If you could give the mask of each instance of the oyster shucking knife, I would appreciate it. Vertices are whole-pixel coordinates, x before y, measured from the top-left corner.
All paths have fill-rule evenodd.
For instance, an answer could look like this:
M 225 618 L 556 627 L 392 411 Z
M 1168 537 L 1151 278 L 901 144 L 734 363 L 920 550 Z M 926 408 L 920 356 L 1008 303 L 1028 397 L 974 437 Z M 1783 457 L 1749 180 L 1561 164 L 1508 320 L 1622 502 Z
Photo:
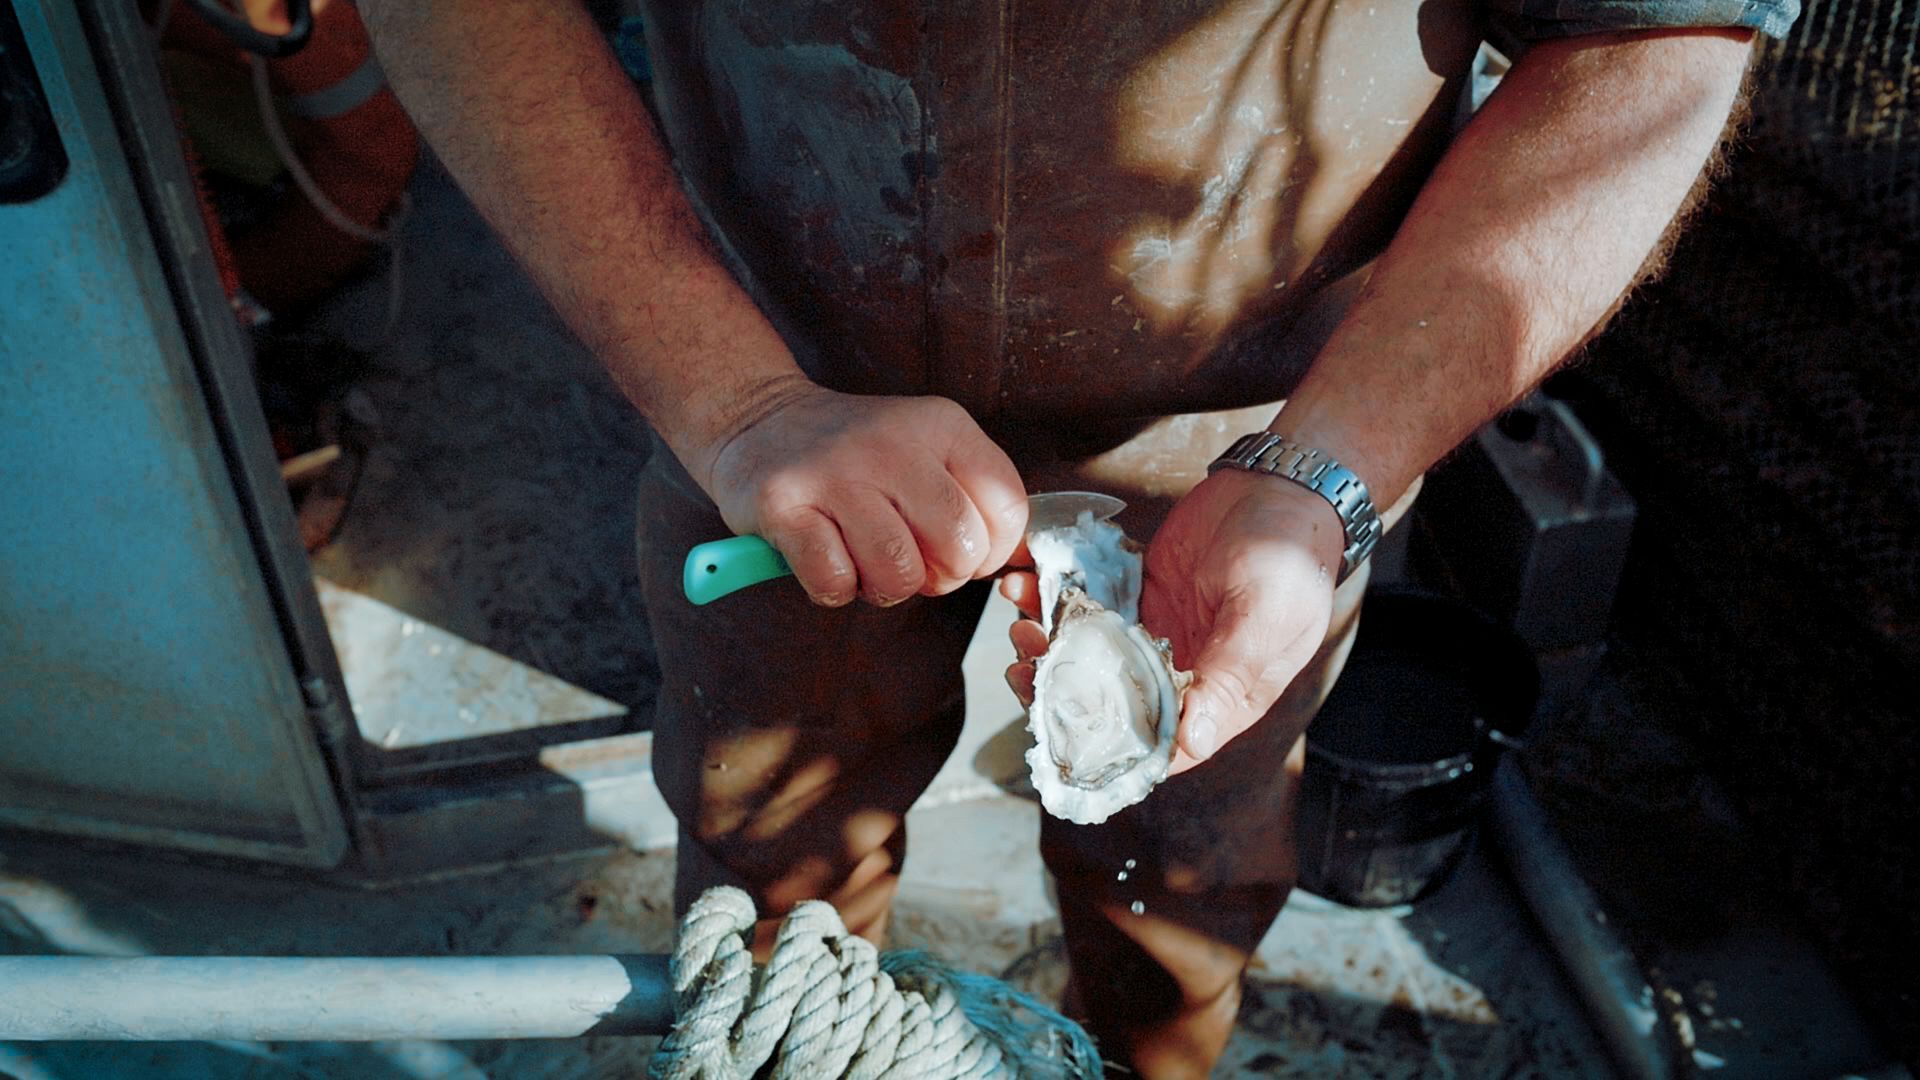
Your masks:
M 775 548 L 759 536 L 746 535 L 697 545 L 689 551 L 683 570 L 683 590 L 689 602 L 701 606 L 749 586 L 790 574 L 792 569 Z M 1108 520 L 1125 508 L 1125 501 L 1101 493 L 1069 491 L 1037 494 L 1029 498 L 1028 533 L 1075 524 L 1082 513 L 1090 513 L 1096 521 Z

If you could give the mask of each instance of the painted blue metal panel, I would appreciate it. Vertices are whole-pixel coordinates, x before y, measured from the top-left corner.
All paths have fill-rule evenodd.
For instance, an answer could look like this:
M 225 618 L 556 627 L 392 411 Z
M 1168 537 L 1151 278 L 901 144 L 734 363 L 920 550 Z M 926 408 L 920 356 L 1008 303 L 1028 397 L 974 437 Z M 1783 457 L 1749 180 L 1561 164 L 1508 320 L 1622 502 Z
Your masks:
M 16 10 L 73 166 L 62 184 L 34 202 L 0 206 L 0 497 L 5 533 L 0 543 L 0 822 L 327 865 L 343 853 L 346 835 L 289 655 L 149 230 L 73 5 L 18 3 Z M 175 193 L 174 207 L 192 211 L 191 191 Z

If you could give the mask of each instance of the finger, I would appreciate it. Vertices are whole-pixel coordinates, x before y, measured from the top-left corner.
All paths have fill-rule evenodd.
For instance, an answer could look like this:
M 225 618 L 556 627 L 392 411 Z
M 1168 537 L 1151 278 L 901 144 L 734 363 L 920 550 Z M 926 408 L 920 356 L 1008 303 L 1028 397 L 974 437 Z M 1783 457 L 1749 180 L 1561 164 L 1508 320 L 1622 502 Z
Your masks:
M 1027 535 L 1023 532 L 1016 546 L 1006 562 L 1006 567 L 1031 567 L 1035 564 L 1027 542 Z
M 855 565 L 860 597 L 882 608 L 896 604 L 916 594 L 926 582 L 926 572 L 915 537 L 894 506 L 884 498 L 873 496 L 848 502 L 844 510 L 836 507 L 841 537 Z
M 1207 760 L 1264 716 L 1312 653 L 1325 628 L 1288 626 L 1284 604 L 1268 602 L 1255 592 L 1247 591 L 1231 595 L 1216 614 L 1213 628 L 1194 663 L 1194 681 L 1185 695 L 1177 738 L 1180 747 L 1197 762 Z
M 1200 764 L 1200 760 L 1195 758 L 1176 742 L 1174 753 L 1169 770 L 1169 775 L 1177 775 Z
M 839 526 L 815 508 L 804 506 L 763 525 L 763 537 L 780 552 L 813 602 L 830 608 L 844 605 L 856 597 L 859 581 L 854 562 L 844 545 Z
M 1049 643 L 1046 635 L 1037 622 L 1022 619 L 1012 624 L 1009 629 L 1009 638 L 1020 660 L 1034 660 L 1046 653 Z
M 1033 702 L 1034 692 L 1035 664 L 1030 661 L 1022 661 L 1009 666 L 1006 670 L 1007 684 L 1023 707 L 1030 708 Z
M 921 591 L 929 595 L 943 595 L 972 580 L 988 556 L 988 531 L 982 516 L 964 489 L 944 468 L 930 466 L 903 476 L 896 505 L 915 537 L 928 577 Z
M 999 447 L 983 436 L 965 448 L 950 453 L 945 463 L 949 473 L 965 492 L 980 515 L 987 533 L 987 550 L 974 576 L 985 577 L 998 572 L 1024 542 L 1028 510 L 1025 488 L 1017 470 Z
M 1000 578 L 999 590 L 1028 619 L 1040 619 L 1040 607 L 1039 584 L 1037 575 L 1027 571 L 1015 571 Z

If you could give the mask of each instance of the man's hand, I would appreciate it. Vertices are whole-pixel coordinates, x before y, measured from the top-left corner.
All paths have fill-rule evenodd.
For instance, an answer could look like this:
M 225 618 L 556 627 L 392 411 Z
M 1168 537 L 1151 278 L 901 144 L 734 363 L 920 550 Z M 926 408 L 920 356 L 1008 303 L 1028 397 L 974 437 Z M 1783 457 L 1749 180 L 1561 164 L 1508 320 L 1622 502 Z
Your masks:
M 839 607 L 858 596 L 885 607 L 916 595 L 942 595 L 999 571 L 1023 538 L 1027 513 L 1024 487 L 1015 466 L 959 405 L 939 397 L 887 397 L 840 394 L 797 377 L 770 388 L 741 428 L 687 463 L 736 533 L 758 533 L 782 553 L 815 603 Z
M 1334 581 L 1340 567 L 1343 539 L 1338 517 L 1322 498 L 1278 478 L 1228 470 L 1208 478 L 1177 504 L 1148 547 L 1141 610 L 1145 628 L 1172 641 L 1177 666 L 1190 667 L 1196 677 L 1184 700 L 1173 771 L 1177 773 L 1200 763 L 1260 719 L 1319 648 L 1331 619 Z M 1002 590 L 1027 616 L 1009 631 L 1020 660 L 1008 671 L 1008 680 L 1024 704 L 1031 701 L 1034 662 L 1048 644 L 1037 622 L 1038 589 L 1031 572 L 1003 578 Z

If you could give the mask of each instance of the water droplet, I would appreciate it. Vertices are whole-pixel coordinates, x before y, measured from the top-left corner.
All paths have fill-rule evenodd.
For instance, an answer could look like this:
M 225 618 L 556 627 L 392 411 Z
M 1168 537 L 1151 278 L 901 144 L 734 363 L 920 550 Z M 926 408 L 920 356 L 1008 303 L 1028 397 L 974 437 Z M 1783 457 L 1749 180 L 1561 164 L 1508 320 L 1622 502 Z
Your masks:
M 1145 914 L 1145 903 L 1139 900 L 1134 900 L 1130 906 L 1131 913 L 1137 916 Z

